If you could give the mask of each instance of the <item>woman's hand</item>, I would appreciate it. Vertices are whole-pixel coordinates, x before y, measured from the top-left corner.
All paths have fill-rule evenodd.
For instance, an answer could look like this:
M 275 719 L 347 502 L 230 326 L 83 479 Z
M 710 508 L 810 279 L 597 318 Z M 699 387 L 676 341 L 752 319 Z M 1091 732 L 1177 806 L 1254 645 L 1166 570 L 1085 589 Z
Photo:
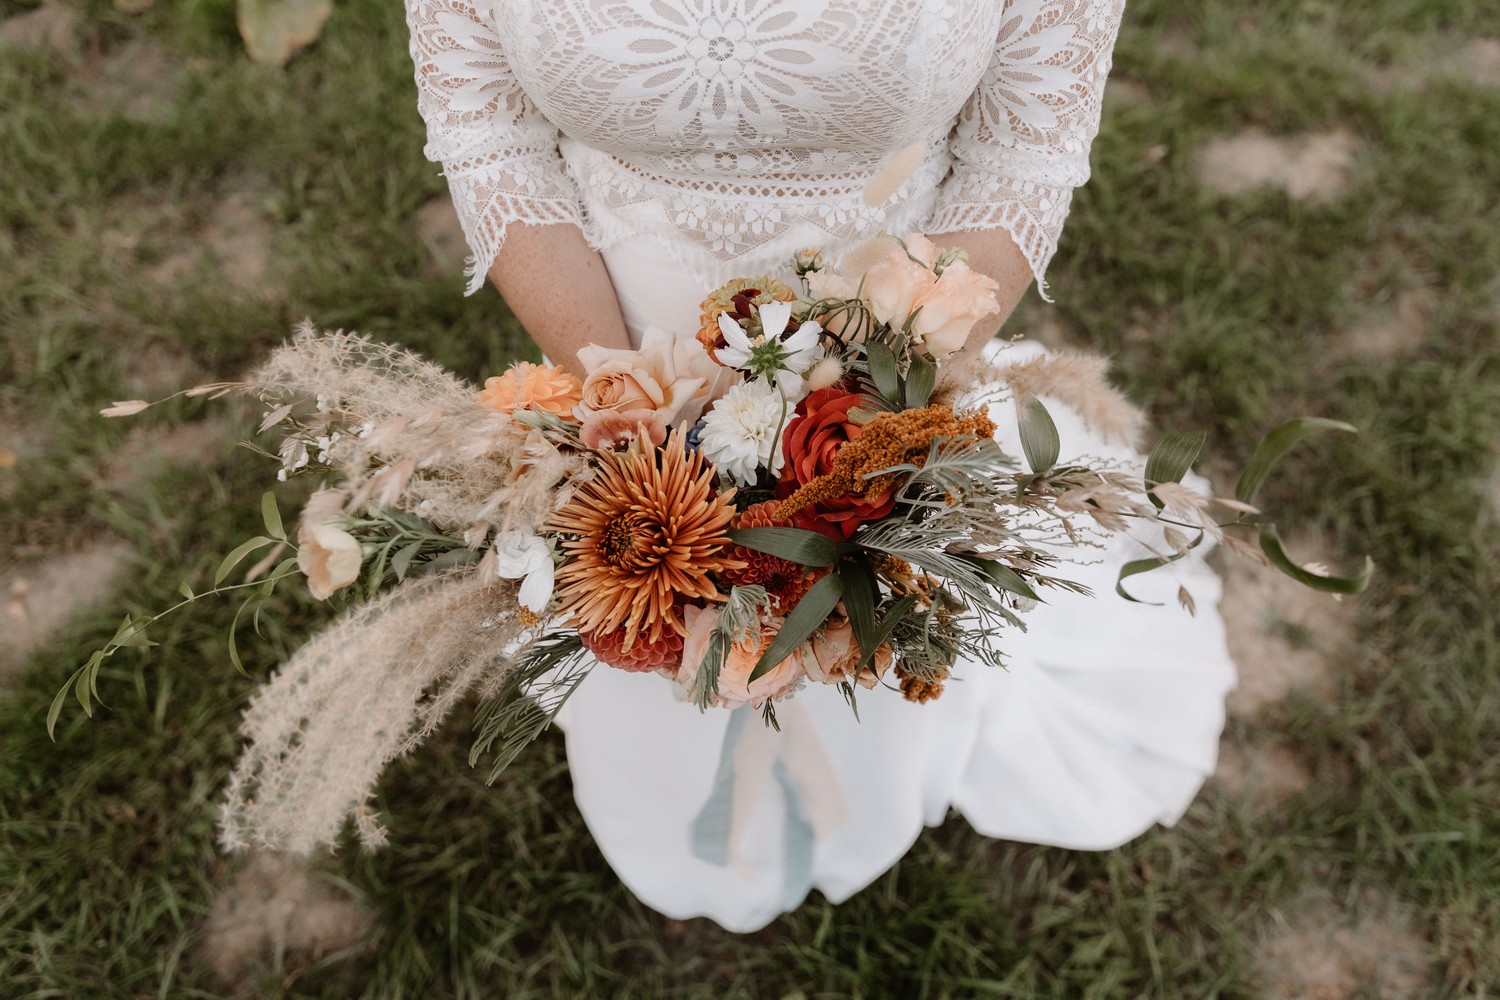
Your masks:
M 999 316 L 975 325 L 962 349 L 963 354 L 976 356 L 1011 315 L 1015 307 L 1034 280 L 1033 272 L 1025 256 L 1007 232 L 999 228 L 990 230 L 957 232 L 928 237 L 939 247 L 966 250 L 971 268 L 994 279 L 999 285 L 996 295 L 1000 309 Z
M 506 239 L 489 274 L 508 306 L 553 364 L 560 364 L 581 378 L 587 375 L 578 362 L 577 351 L 590 343 L 617 349 L 630 348 L 629 336 L 610 277 L 600 254 L 589 246 L 577 226 L 559 224 L 539 226 L 513 222 L 507 230 Z

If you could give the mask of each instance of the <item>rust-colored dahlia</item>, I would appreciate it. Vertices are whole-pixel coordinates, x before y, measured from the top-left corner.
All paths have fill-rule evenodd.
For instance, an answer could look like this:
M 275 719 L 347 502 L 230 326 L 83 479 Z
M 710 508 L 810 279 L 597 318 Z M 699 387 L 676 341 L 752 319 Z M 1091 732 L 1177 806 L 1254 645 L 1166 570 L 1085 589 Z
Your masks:
M 779 614 L 787 614 L 814 583 L 829 571 L 825 567 L 806 567 L 778 557 L 739 546 L 733 546 L 730 555 L 744 563 L 743 568 L 730 570 L 725 573 L 725 578 L 735 585 L 760 585 L 777 602 L 775 608 Z M 780 502 L 773 500 L 755 504 L 747 508 L 736 517 L 732 526 L 738 528 L 784 526 L 786 522 L 777 520 L 773 515 Z
M 621 650 L 630 652 L 639 639 L 656 644 L 665 633 L 686 634 L 678 601 L 715 601 L 722 597 L 710 575 L 744 567 L 729 554 L 730 541 L 725 532 L 734 515 L 733 490 L 717 494 L 715 469 L 698 452 L 686 453 L 684 431 L 678 428 L 659 449 L 638 438 L 625 451 L 602 457 L 596 474 L 551 519 L 549 529 L 563 534 L 564 562 L 556 573 L 557 593 L 572 625 L 582 632 L 602 634 L 621 630 Z
M 633 644 L 626 649 L 624 628 L 605 633 L 580 632 L 581 642 L 605 665 L 632 672 L 647 672 L 665 669 L 675 672 L 682 660 L 683 636 L 671 631 L 664 632 L 654 641 L 637 636 Z
M 712 359 L 717 363 L 715 352 L 726 345 L 718 324 L 720 314 L 726 314 L 747 328 L 747 332 L 752 338 L 760 334 L 757 306 L 774 301 L 791 302 L 797 298 L 796 292 L 785 284 L 769 277 L 733 279 L 709 295 L 701 304 L 700 327 L 696 337 Z

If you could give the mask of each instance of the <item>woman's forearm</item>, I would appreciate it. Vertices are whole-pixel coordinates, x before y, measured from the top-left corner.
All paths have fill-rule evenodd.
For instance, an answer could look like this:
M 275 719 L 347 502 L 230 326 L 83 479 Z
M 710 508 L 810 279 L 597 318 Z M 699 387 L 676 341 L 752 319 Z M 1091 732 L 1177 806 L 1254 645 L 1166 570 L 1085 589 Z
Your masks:
M 1009 317 L 1020 300 L 1035 279 L 1029 262 L 1009 234 L 1003 229 L 957 232 L 931 236 L 932 241 L 941 247 L 963 249 L 968 253 L 970 266 L 998 282 L 997 298 L 1000 308 L 999 315 L 976 324 L 963 349 L 965 353 L 977 354 Z
M 610 277 L 600 254 L 591 248 L 577 226 L 557 224 L 539 226 L 515 223 L 508 228 L 506 240 L 488 274 L 514 314 L 553 363 L 561 364 L 581 377 L 585 374 L 577 359 L 577 351 L 590 343 L 611 348 L 629 348 L 629 336 Z

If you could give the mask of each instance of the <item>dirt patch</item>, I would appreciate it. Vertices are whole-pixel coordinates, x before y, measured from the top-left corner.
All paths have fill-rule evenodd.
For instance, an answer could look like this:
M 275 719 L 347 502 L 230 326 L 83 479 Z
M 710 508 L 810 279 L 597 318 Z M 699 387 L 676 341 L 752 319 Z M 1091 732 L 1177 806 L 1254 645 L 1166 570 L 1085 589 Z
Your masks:
M 1197 173 L 1199 183 L 1222 194 L 1239 196 L 1268 186 L 1283 190 L 1292 198 L 1316 203 L 1333 200 L 1349 186 L 1360 146 L 1351 133 L 1341 130 L 1276 137 L 1256 131 L 1248 131 L 1210 141 L 1199 151 Z
M 18 668 L 28 654 L 39 648 L 64 629 L 77 613 L 101 603 L 110 597 L 130 563 L 131 549 L 118 541 L 102 541 L 73 553 L 56 555 L 32 564 L 0 568 L 0 601 L 4 602 L 0 614 L 0 680 L 5 680 Z
M 1329 361 L 1389 360 L 1410 353 L 1420 346 L 1425 337 L 1438 301 L 1437 293 L 1426 286 L 1399 291 L 1391 300 L 1371 309 L 1363 320 L 1331 338 L 1323 353 Z
M 79 98 L 98 108 L 113 110 L 129 120 L 144 124 L 160 124 L 170 121 L 180 95 L 184 72 L 181 58 L 145 40 L 137 39 L 126 43 L 95 63 L 79 79 Z
M 153 342 L 134 350 L 125 365 L 121 387 L 121 398 L 141 398 L 155 400 L 175 393 L 207 380 L 195 359 L 171 342 Z
M 435 277 L 453 276 L 462 272 L 469 249 L 450 197 L 443 195 L 431 199 L 418 210 L 413 219 L 416 235 L 429 250 L 430 258 L 427 273 Z
M 264 209 L 264 194 L 252 186 L 213 203 L 205 214 L 202 224 L 182 239 L 181 245 L 149 270 L 147 277 L 152 283 L 164 286 L 176 284 L 197 275 L 207 260 L 228 284 L 243 292 L 269 299 L 278 296 L 278 290 L 268 279 L 273 250 L 274 228 Z
M 202 944 L 204 960 L 222 983 L 237 991 L 253 990 L 258 979 L 269 974 L 284 978 L 290 972 L 339 951 L 355 947 L 371 928 L 371 919 L 345 891 L 318 877 L 303 860 L 268 854 L 252 855 L 231 884 L 220 890 L 212 905 Z
M 56 54 L 71 58 L 78 54 L 78 16 L 72 8 L 56 3 L 48 3 L 29 11 L 0 21 L 0 49 L 30 49 L 49 48 Z
M 140 426 L 132 429 L 121 443 L 110 451 L 93 475 L 91 485 L 96 489 L 119 495 L 134 493 L 148 485 L 153 478 L 170 468 L 205 468 L 214 463 L 228 448 L 235 429 L 225 418 L 211 418 L 203 421 L 165 426 Z
M 1383 93 L 1395 90 L 1419 90 L 1438 82 L 1455 81 L 1481 87 L 1500 87 L 1500 39 L 1480 38 L 1462 42 L 1449 38 L 1443 38 L 1430 43 L 1414 54 L 1392 64 L 1372 69 L 1366 76 L 1366 83 L 1374 92 Z
M 1313 592 L 1275 570 L 1243 557 L 1224 559 L 1224 594 L 1219 607 L 1225 623 L 1229 651 L 1238 669 L 1239 681 L 1226 702 L 1231 713 L 1240 718 L 1254 718 L 1295 692 L 1328 704 L 1336 702 L 1340 691 L 1334 671 L 1340 656 L 1355 640 L 1356 613 L 1353 601 L 1336 601 L 1330 596 Z M 1329 548 L 1294 538 L 1286 544 L 1296 558 L 1316 557 Z
M 1320 890 L 1306 893 L 1287 907 L 1273 912 L 1269 925 L 1263 930 L 1252 963 L 1254 977 L 1266 996 L 1278 1000 L 1350 1000 L 1359 997 L 1399 1000 L 1425 995 L 1429 982 L 1430 955 L 1423 936 L 1391 897 L 1374 891 L 1366 892 L 1353 908 L 1342 905 Z
M 1300 758 L 1284 744 L 1267 739 L 1259 739 L 1243 745 L 1226 743 L 1222 745 L 1214 778 L 1225 795 L 1260 809 L 1274 808 L 1309 788 L 1313 780 L 1312 774 Z

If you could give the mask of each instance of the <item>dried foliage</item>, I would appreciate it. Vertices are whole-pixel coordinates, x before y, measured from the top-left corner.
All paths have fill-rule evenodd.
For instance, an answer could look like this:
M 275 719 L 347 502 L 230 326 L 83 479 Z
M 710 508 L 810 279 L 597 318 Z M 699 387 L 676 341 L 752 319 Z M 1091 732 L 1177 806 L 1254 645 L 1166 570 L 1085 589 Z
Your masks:
M 248 742 L 230 780 L 221 815 L 221 843 L 230 851 L 263 846 L 302 854 L 336 841 L 346 819 L 352 818 L 360 842 L 371 849 L 384 843 L 385 831 L 368 804 L 384 766 L 421 743 L 469 692 L 492 693 L 503 681 L 512 662 L 503 654 L 525 636 L 513 582 L 487 580 L 473 571 L 417 579 L 356 608 L 304 645 L 254 697 L 241 728 Z
M 443 530 L 478 543 L 496 531 L 536 531 L 550 512 L 557 484 L 584 471 L 585 459 L 560 453 L 506 414 L 474 406 L 475 388 L 411 352 L 355 334 L 320 333 L 305 327 L 249 378 L 250 387 L 273 407 L 265 426 L 286 422 L 293 430 L 282 450 L 283 463 L 293 467 L 314 452 L 332 468 L 351 491 L 351 509 L 369 502 L 417 513 Z

